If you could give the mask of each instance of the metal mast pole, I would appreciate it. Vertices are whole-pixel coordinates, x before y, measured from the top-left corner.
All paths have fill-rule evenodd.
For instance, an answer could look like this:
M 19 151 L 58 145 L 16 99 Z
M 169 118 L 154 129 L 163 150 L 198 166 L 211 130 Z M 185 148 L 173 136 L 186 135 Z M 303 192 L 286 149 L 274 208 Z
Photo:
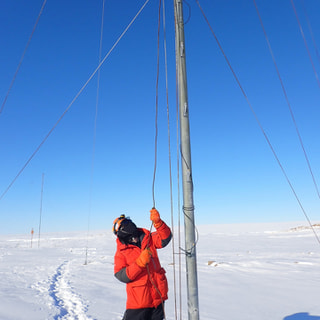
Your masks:
M 198 284 L 197 277 L 196 247 L 194 213 L 193 190 L 191 159 L 190 137 L 189 118 L 189 111 L 187 90 L 186 64 L 184 31 L 183 10 L 183 0 L 174 0 L 175 26 L 176 61 L 178 77 L 179 103 L 180 135 L 181 149 L 181 158 L 183 194 L 183 206 L 185 230 L 186 264 L 188 300 L 188 320 L 199 320 Z
M 42 179 L 41 192 L 40 209 L 39 227 L 38 240 L 38 249 L 40 246 L 40 238 L 41 228 L 42 212 L 42 205 L 43 193 L 44 177 L 44 173 L 42 173 Z

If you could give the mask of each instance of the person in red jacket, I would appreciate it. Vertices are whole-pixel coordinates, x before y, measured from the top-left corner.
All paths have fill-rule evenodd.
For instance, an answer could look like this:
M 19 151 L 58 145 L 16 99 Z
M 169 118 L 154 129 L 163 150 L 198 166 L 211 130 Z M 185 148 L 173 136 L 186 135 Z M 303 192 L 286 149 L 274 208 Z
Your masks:
M 172 236 L 170 228 L 161 220 L 159 212 L 154 208 L 150 212 L 150 220 L 152 221 L 156 231 L 151 233 L 147 230 L 142 228 L 137 228 L 131 219 L 122 215 L 114 221 L 113 231 L 116 236 L 117 249 L 114 258 L 114 274 L 116 278 L 122 282 L 126 283 L 127 298 L 126 309 L 123 320 L 163 320 L 165 316 L 164 311 L 164 301 L 167 300 L 168 285 L 164 270 L 161 266 L 156 250 L 165 247 L 170 241 Z

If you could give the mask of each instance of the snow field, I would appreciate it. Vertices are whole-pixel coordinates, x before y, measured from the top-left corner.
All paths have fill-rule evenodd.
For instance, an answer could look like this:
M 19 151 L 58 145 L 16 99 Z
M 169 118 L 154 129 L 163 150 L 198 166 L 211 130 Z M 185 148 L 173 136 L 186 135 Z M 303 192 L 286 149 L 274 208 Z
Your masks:
M 319 291 L 320 273 L 320 247 L 310 229 L 306 228 L 291 230 L 297 224 L 275 226 L 271 230 L 269 225 L 249 226 L 240 225 L 199 227 L 199 238 L 197 249 L 200 317 L 207 320 L 254 320 L 291 320 L 311 320 L 320 319 Z M 108 232 L 91 232 L 88 239 L 86 233 L 79 232 L 66 234 L 43 234 L 39 249 L 37 240 L 33 240 L 33 248 L 29 236 L 0 236 L 0 319 L 7 320 L 45 319 L 64 320 L 121 320 L 124 311 L 126 298 L 125 286 L 113 277 L 113 257 L 115 250 L 115 237 Z M 169 299 L 166 303 L 166 320 L 175 320 L 175 301 L 177 301 L 177 311 L 180 315 L 178 284 L 176 300 L 174 296 L 174 271 L 172 249 L 171 245 L 158 251 L 163 266 L 166 270 L 169 283 Z M 185 277 L 185 257 L 181 255 L 182 282 L 181 286 L 182 310 L 182 318 L 187 320 L 187 305 Z M 179 255 L 176 251 L 175 258 L 176 279 L 179 279 Z M 88 247 L 88 263 L 85 264 L 86 247 Z M 175 237 L 175 246 L 179 245 Z

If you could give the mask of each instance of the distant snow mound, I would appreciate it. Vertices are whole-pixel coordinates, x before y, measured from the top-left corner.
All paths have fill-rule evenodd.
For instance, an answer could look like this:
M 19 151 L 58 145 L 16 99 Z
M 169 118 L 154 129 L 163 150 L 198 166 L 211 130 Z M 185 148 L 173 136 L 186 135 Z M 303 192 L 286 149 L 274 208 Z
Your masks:
M 292 228 L 288 231 L 293 232 L 302 231 L 306 230 L 310 230 L 311 228 L 311 226 L 297 226 L 299 227 Z M 313 224 L 312 227 L 314 229 L 320 229 L 320 224 Z

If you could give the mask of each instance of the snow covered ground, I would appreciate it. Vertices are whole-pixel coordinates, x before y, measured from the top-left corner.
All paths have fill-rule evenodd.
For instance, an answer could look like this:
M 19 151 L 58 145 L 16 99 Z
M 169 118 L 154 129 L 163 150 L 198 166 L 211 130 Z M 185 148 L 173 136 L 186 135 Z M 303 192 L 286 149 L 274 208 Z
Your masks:
M 200 226 L 197 250 L 200 315 L 201 320 L 313 320 L 320 319 L 320 246 L 310 228 L 294 228 L 304 225 L 296 223 L 277 224 L 229 225 Z M 105 320 L 122 319 L 126 299 L 125 286 L 113 277 L 113 257 L 115 250 L 115 239 L 113 234 L 109 231 L 85 233 L 43 234 L 39 247 L 36 233 L 31 247 L 31 235 L 0 236 L 0 320 L 86 319 Z M 160 258 L 163 266 L 166 270 L 170 288 L 169 299 L 166 303 L 166 318 L 170 320 L 175 319 L 174 277 L 172 247 L 168 247 L 159 251 Z M 184 255 L 182 261 L 182 319 L 187 319 Z M 176 297 L 179 320 L 179 296 Z M 88 262 L 86 265 L 86 247 L 88 247 Z M 175 255 L 175 263 L 179 262 L 179 255 Z M 320 233 L 318 225 L 315 230 Z

